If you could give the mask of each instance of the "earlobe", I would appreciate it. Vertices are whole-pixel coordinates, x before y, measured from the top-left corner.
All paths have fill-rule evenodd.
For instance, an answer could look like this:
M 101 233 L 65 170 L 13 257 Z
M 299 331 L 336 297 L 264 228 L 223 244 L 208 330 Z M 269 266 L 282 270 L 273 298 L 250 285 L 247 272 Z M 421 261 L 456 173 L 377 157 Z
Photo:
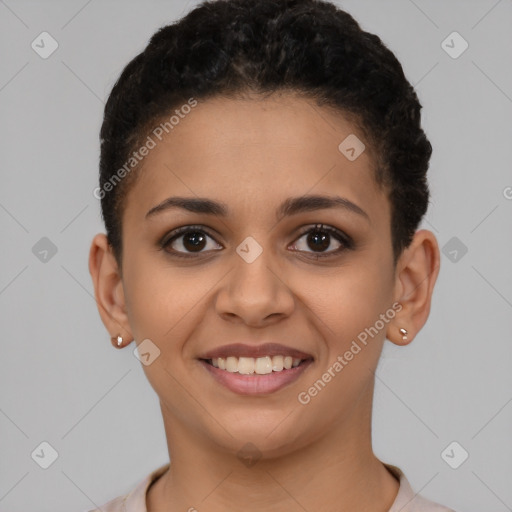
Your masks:
M 397 264 L 395 288 L 396 301 L 402 305 L 400 312 L 396 315 L 394 323 L 390 325 L 387 334 L 389 340 L 398 345 L 407 345 L 412 341 L 428 319 L 433 291 L 440 267 L 440 253 L 436 238 L 432 232 L 427 230 L 418 230 L 415 235 L 409 247 L 405 249 Z
M 413 336 L 405 327 L 401 327 L 397 326 L 397 322 L 401 321 L 395 319 L 395 322 L 387 328 L 386 338 L 395 344 L 400 346 L 407 345 L 413 341 Z M 404 319 L 402 323 L 407 322 Z
M 407 338 L 408 332 L 405 328 L 400 328 L 399 331 L 402 336 L 402 340 L 405 342 L 406 341 L 408 341 L 408 336 Z
M 120 337 L 124 340 L 133 339 L 130 328 L 126 311 L 124 297 L 123 284 L 119 269 L 115 258 L 105 234 L 98 234 L 94 238 L 91 244 L 89 256 L 89 269 L 93 282 L 96 301 L 101 318 L 106 328 L 110 334 L 110 338 L 116 339 Z M 117 344 L 113 346 L 121 346 Z

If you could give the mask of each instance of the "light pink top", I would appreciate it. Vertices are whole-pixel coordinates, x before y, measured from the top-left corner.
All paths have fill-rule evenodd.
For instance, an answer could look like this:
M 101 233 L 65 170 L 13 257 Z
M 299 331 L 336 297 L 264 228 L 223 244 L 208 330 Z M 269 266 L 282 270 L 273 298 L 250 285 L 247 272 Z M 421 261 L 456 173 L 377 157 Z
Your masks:
M 431 501 L 414 493 L 408 481 L 403 473 L 398 467 L 387 464 L 384 464 L 388 470 L 398 478 L 400 484 L 398 493 L 391 507 L 388 512 L 455 512 L 454 510 Z M 127 494 L 116 498 L 108 502 L 99 508 L 88 512 L 147 512 L 146 501 L 146 496 L 149 486 L 153 482 L 169 468 L 169 462 L 152 472 L 137 484 L 135 488 Z

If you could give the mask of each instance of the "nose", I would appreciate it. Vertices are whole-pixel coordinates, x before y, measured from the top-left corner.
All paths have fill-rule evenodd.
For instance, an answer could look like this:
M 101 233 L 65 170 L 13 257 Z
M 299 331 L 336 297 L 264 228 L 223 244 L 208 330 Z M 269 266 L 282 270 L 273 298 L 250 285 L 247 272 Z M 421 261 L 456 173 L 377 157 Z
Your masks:
M 233 256 L 233 270 L 227 274 L 222 287 L 219 291 L 216 298 L 216 310 L 221 317 L 232 322 L 239 322 L 254 327 L 263 327 L 279 321 L 291 315 L 295 303 L 293 294 L 289 284 L 285 282 L 283 273 L 277 269 L 269 250 L 265 250 L 253 261 L 249 263 L 236 253 Z

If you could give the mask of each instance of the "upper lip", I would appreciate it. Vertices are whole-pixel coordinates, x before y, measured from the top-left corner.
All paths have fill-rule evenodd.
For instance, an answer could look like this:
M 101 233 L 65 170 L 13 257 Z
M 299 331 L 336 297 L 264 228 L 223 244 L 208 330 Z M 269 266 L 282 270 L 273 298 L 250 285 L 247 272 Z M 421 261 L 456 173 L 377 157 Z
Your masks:
M 312 359 L 313 356 L 299 350 L 276 343 L 266 343 L 259 345 L 249 345 L 238 343 L 221 346 L 203 354 L 199 359 L 212 359 L 221 357 L 224 358 L 232 356 L 233 357 L 250 357 L 255 358 L 267 356 L 277 356 L 275 355 L 289 356 L 300 359 Z

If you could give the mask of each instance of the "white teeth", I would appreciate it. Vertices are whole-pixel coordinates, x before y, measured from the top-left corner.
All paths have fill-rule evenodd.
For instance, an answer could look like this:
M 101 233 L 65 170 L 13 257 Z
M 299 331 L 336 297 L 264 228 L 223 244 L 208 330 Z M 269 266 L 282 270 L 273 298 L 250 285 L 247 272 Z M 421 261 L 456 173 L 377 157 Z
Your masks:
M 279 356 L 274 356 L 272 359 L 273 367 L 272 365 L 272 370 L 277 372 L 283 370 L 284 367 L 283 358 L 284 360 L 283 356 L 281 356 L 277 355 Z
M 267 356 L 264 357 L 256 358 L 255 363 L 254 372 L 261 375 L 266 374 L 272 373 L 272 361 L 271 357 Z
M 238 371 L 238 358 L 234 357 L 228 357 L 226 360 L 226 370 L 233 373 Z
M 239 358 L 231 356 L 226 358 L 214 358 L 210 360 L 212 365 L 217 368 L 233 373 L 237 372 L 243 375 L 249 375 L 254 374 L 263 375 L 281 371 L 284 369 L 288 370 L 297 366 L 301 363 L 301 359 L 288 356 L 277 355 L 275 356 L 266 356 L 257 358 L 247 357 L 241 357 Z
M 244 357 L 240 357 L 238 361 L 238 372 L 241 374 L 250 374 L 254 373 L 255 367 L 255 362 L 254 358 Z M 213 364 L 213 359 L 212 362 Z

